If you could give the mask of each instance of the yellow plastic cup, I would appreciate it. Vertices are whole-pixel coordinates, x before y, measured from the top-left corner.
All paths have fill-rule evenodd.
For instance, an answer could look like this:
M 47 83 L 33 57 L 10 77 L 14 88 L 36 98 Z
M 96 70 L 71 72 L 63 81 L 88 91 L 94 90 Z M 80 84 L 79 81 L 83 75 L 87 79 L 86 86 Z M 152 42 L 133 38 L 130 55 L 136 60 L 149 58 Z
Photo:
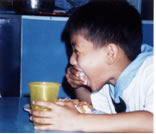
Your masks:
M 30 91 L 31 107 L 34 110 L 44 111 L 48 111 L 49 110 L 48 108 L 35 105 L 32 104 L 32 101 L 46 101 L 55 103 L 57 101 L 59 89 L 60 88 L 60 84 L 59 83 L 47 82 L 30 82 L 29 85 Z M 39 125 L 40 124 L 34 123 L 35 125 Z

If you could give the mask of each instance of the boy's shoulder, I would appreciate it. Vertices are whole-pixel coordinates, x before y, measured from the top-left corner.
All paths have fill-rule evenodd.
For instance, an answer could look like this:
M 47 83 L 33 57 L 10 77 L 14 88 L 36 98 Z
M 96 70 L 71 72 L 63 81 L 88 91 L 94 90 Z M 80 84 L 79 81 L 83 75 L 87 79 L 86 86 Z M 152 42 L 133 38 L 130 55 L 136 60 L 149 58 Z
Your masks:
M 138 71 L 138 73 L 142 73 L 140 72 L 145 73 L 149 75 L 151 75 L 149 73 L 151 72 L 153 75 L 152 71 L 153 73 L 154 61 L 154 56 L 150 56 L 147 58 L 146 59 Z
M 144 94 L 148 92 L 153 89 L 153 82 L 154 78 L 153 80 L 154 73 L 153 75 L 154 69 L 153 59 L 154 57 L 152 56 L 150 56 L 147 58 L 146 59 L 137 72 L 134 78 L 126 90 L 128 90 L 125 92 L 133 92 L 132 94 L 139 92 L 143 92 L 140 94 Z M 132 90 L 133 89 L 135 90 Z

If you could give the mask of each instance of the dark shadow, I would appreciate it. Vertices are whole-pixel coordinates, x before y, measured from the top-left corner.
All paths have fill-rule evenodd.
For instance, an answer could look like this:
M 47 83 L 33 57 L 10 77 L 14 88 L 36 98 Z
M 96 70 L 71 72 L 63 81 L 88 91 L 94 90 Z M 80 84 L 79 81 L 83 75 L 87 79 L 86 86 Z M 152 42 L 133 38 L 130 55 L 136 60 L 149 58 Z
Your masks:
M 67 81 L 66 77 L 64 77 L 62 84 L 63 88 L 67 95 L 69 95 L 71 99 L 75 99 L 76 97 L 74 90 L 75 90 L 75 89 L 71 87 Z
M 61 40 L 64 42 L 66 50 L 66 52 L 68 59 L 68 64 L 66 68 L 66 72 L 67 70 L 67 69 L 70 65 L 69 60 L 71 56 L 72 52 L 72 48 L 70 42 L 70 37 L 67 29 L 65 25 L 65 27 L 63 31 L 61 36 Z M 67 81 L 66 77 L 64 76 L 62 84 L 64 90 L 67 94 L 68 95 L 73 99 L 75 98 L 75 95 L 74 90 L 69 84 Z
M 5 97 L 19 97 L 20 95 L 20 55 L 20 50 L 21 44 L 20 46 L 21 27 L 21 17 L 19 16 L 4 15 L 0 15 L 0 91 L 2 96 Z

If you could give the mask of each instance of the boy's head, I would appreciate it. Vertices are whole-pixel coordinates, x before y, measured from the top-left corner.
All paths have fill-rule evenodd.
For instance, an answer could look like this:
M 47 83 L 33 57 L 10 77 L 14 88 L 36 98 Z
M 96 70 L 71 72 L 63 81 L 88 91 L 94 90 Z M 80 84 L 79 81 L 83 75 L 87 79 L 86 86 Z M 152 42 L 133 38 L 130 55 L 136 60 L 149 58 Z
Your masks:
M 70 58 L 70 63 L 76 68 L 78 68 L 85 73 L 88 79 L 88 85 L 94 92 L 101 88 L 104 84 L 109 83 L 115 84 L 116 81 L 121 73 L 130 62 L 140 53 L 140 49 L 142 40 L 142 28 L 140 16 L 136 9 L 129 5 L 127 2 L 123 1 L 113 0 L 109 0 L 109 1 L 90 3 L 81 7 L 77 9 L 69 19 L 65 28 L 65 32 L 69 33 L 72 46 L 73 50 L 72 55 Z
M 124 51 L 130 61 L 134 60 L 139 53 L 140 53 L 140 49 L 142 41 L 142 28 L 141 19 L 139 14 L 136 9 L 123 0 L 104 0 L 106 1 L 98 2 L 93 2 L 83 6 L 77 9 L 69 19 L 68 23 L 67 23 L 66 27 L 68 30 L 70 35 L 72 35 L 78 33 L 82 35 L 86 39 L 92 41 L 95 46 L 96 47 L 100 47 L 109 43 L 113 43 L 121 47 Z

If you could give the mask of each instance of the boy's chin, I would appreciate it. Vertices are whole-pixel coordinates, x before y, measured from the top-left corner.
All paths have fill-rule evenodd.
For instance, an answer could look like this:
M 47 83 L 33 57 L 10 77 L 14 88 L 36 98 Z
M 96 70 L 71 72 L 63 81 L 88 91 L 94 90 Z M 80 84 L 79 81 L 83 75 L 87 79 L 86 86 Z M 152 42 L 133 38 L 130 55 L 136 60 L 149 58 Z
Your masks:
M 100 90 L 103 86 L 99 86 L 101 87 L 94 87 L 90 88 L 92 89 L 92 92 L 96 92 Z

